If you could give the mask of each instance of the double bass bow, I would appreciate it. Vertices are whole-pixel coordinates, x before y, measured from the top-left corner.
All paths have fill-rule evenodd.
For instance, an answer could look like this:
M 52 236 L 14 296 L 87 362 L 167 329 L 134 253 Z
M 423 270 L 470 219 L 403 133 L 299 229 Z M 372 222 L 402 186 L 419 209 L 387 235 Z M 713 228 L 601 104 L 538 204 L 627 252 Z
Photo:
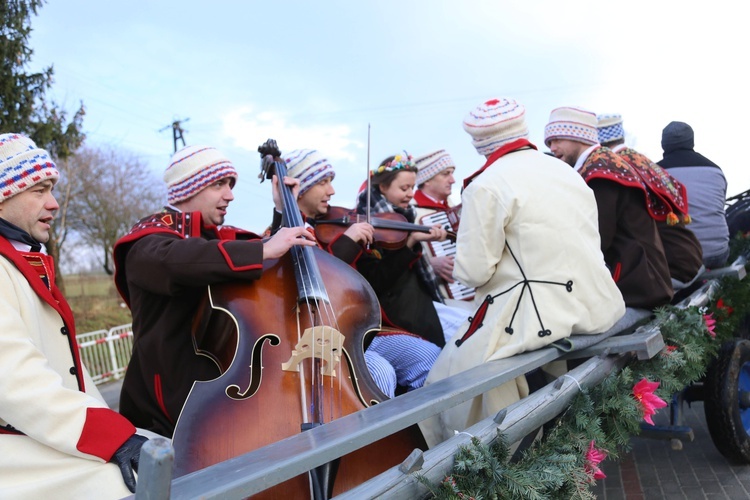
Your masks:
M 252 283 L 230 283 L 208 286 L 206 304 L 194 323 L 194 331 L 209 332 L 195 341 L 200 353 L 216 361 L 222 374 L 214 380 L 195 382 L 181 413 L 174 432 L 175 478 L 248 452 L 365 408 L 386 398 L 369 375 L 364 356 L 366 342 L 380 329 L 380 308 L 373 290 L 364 278 L 342 261 L 316 247 L 294 246 L 280 259 L 264 260 L 262 278 Z M 337 492 L 342 492 L 399 463 L 416 447 L 424 447 L 423 439 L 414 426 L 267 490 L 260 495 L 264 498 L 304 498 L 325 499 Z M 286 167 L 274 140 L 269 140 L 259 148 L 265 173 L 273 168 L 280 179 L 286 175 Z M 280 181 L 283 206 L 283 224 L 288 227 L 305 225 L 291 189 Z

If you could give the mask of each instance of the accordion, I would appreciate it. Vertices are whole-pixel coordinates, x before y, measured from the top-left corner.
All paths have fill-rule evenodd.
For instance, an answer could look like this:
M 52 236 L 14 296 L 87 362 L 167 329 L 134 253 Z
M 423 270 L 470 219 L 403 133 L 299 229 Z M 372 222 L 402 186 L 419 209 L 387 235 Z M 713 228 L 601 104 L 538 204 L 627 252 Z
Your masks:
M 439 224 L 447 230 L 452 231 L 457 231 L 459 225 L 460 215 L 460 205 L 447 211 L 438 211 L 422 216 L 418 222 L 423 225 L 432 226 Z M 440 291 L 443 297 L 457 300 L 464 300 L 468 301 L 473 299 L 475 294 L 475 289 L 454 280 L 453 284 L 443 282 L 439 285 Z M 432 256 L 455 256 L 456 250 L 456 243 L 447 239 L 443 241 L 435 241 L 423 242 L 423 244 L 429 251 Z

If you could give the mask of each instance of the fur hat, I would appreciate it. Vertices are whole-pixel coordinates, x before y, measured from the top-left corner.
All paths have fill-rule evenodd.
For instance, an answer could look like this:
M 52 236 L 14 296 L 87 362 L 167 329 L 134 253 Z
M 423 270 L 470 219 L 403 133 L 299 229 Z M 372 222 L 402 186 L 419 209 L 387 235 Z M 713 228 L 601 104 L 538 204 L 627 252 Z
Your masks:
M 661 144 L 665 153 L 668 153 L 678 149 L 694 149 L 694 131 L 687 123 L 676 121 L 671 121 L 663 130 Z
M 335 176 L 335 172 L 329 161 L 320 153 L 316 150 L 305 149 L 295 150 L 282 156 L 287 166 L 287 174 L 290 176 L 300 180 L 300 188 L 298 196 L 302 196 L 309 189 L 324 179 L 329 178 L 333 179 Z
M 597 123 L 597 118 L 594 112 L 574 107 L 561 107 L 555 109 L 551 112 L 549 122 L 545 128 L 545 145 L 549 148 L 549 142 L 554 139 L 566 139 L 592 145 L 598 144 Z
M 207 146 L 187 146 L 174 153 L 169 166 L 166 170 L 163 177 L 168 189 L 168 204 L 175 204 L 189 199 L 213 183 L 227 177 L 232 178 L 232 188 L 238 178 L 238 174 L 235 168 L 229 160 L 215 148 Z
M 623 139 L 625 136 L 623 126 L 623 121 L 621 115 L 617 114 L 605 114 L 597 116 L 597 125 L 598 139 L 600 144 L 608 143 Z
M 525 109 L 523 105 L 510 98 L 495 98 L 487 101 L 475 108 L 464 118 L 463 125 L 464 130 L 472 136 L 472 143 L 480 155 L 488 156 L 506 144 L 515 140 L 528 137 L 528 130 L 525 120 Z
M 9 133 L 0 135 L 0 203 L 5 200 L 45 180 L 51 180 L 55 183 L 59 178 L 59 173 L 55 164 L 51 159 L 47 151 L 41 149 L 29 138 L 19 134 Z
M 429 180 L 441 172 L 449 168 L 455 168 L 455 165 L 450 155 L 443 150 L 438 150 L 438 151 L 419 157 L 415 160 L 415 164 L 418 170 L 416 184 L 418 186 Z

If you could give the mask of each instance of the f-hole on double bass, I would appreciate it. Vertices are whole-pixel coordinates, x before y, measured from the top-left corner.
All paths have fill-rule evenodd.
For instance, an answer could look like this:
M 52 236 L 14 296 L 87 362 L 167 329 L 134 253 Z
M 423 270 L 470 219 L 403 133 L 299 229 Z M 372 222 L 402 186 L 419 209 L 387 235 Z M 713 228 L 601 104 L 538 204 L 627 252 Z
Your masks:
M 279 260 L 265 260 L 262 277 L 253 283 L 231 283 L 208 287 L 205 306 L 193 325 L 196 353 L 213 359 L 222 374 L 214 380 L 195 382 L 177 423 L 173 439 L 175 454 L 175 478 L 256 449 L 365 408 L 386 398 L 375 384 L 367 370 L 364 354 L 367 342 L 380 328 L 380 307 L 373 290 L 364 278 L 348 265 L 316 247 L 295 246 Z M 263 492 L 257 498 L 307 498 L 322 499 L 347 490 L 399 463 L 415 448 L 426 448 L 416 425 L 404 430 Z M 286 175 L 286 166 L 274 141 L 270 140 L 260 147 L 262 167 L 269 176 L 272 168 L 281 179 Z M 285 227 L 305 225 L 291 189 L 280 181 Z

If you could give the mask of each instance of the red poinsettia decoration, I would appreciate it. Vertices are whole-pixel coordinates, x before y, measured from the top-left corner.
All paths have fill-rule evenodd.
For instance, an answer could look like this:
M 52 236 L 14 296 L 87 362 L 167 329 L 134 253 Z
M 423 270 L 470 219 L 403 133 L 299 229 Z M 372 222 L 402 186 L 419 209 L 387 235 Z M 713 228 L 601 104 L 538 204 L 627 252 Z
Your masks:
M 717 309 L 725 311 L 726 315 L 728 316 L 732 314 L 734 310 L 731 306 L 726 305 L 722 298 L 719 298 L 715 305 L 716 309 Z
M 585 471 L 596 480 L 606 478 L 606 475 L 602 472 L 598 466 L 607 456 L 606 452 L 595 447 L 595 442 L 593 439 L 589 445 L 585 458 Z
M 707 315 L 703 315 L 703 318 L 708 331 L 709 335 L 714 338 L 716 337 L 715 326 L 716 328 L 716 320 L 714 319 L 712 314 L 705 314 Z
M 677 350 L 677 346 L 671 345 L 665 345 L 665 347 L 661 355 L 665 357 L 670 355 L 673 353 Z
M 659 387 L 660 383 L 658 382 L 651 382 L 644 378 L 633 387 L 633 395 L 640 405 L 643 412 L 643 417 L 646 422 L 651 425 L 655 425 L 651 417 L 657 412 L 655 411 L 666 406 L 668 404 L 653 392 Z

